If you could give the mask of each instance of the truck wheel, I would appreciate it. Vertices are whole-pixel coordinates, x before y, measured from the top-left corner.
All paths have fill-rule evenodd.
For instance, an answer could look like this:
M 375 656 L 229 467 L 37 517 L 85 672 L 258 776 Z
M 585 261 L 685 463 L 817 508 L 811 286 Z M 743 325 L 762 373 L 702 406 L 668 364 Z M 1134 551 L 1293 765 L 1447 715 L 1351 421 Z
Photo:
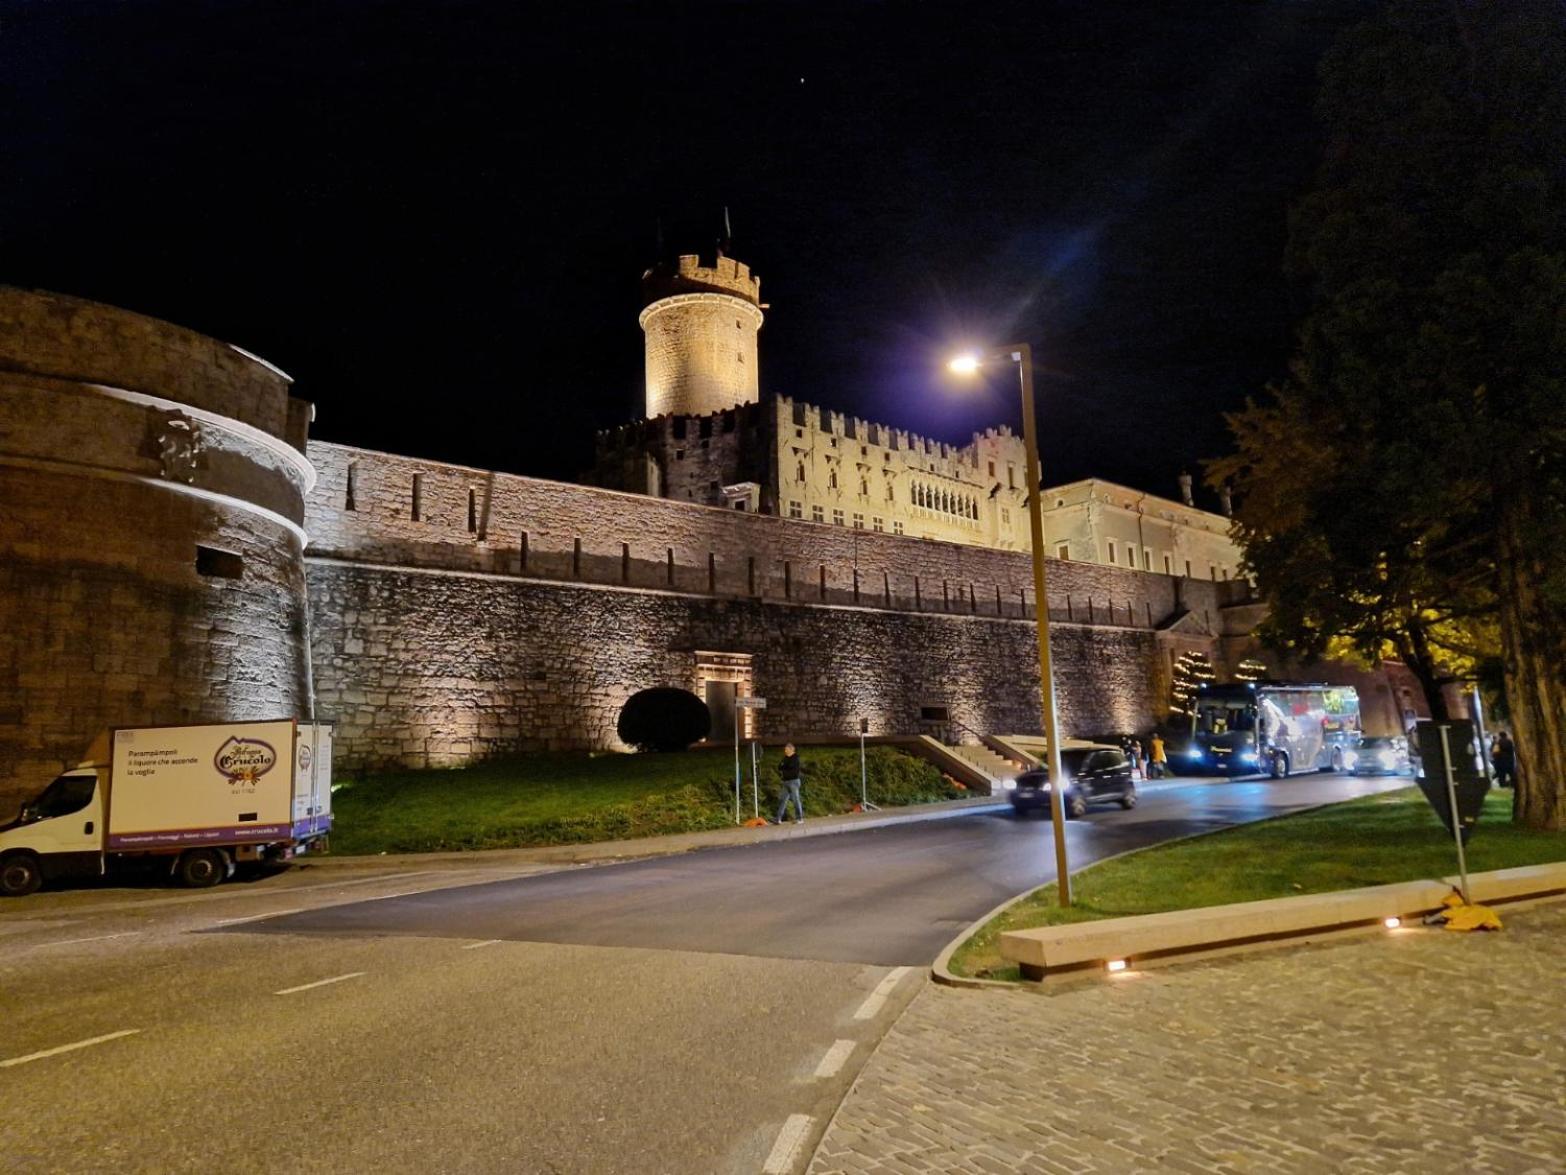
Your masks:
M 37 857 L 28 851 L 11 855 L 0 862 L 0 896 L 17 897 L 29 895 L 39 889 L 42 883 L 41 865 Z
M 179 859 L 175 869 L 175 877 L 181 885 L 190 888 L 205 888 L 217 885 L 228 876 L 227 855 L 216 849 L 196 849 L 185 852 Z
M 1271 764 L 1271 776 L 1276 779 L 1287 778 L 1289 774 L 1289 763 L 1288 756 L 1282 752 L 1274 753 Z
M 1325 769 L 1337 773 L 1341 773 L 1344 768 L 1344 755 L 1341 748 L 1334 748 L 1331 754 L 1330 765 Z

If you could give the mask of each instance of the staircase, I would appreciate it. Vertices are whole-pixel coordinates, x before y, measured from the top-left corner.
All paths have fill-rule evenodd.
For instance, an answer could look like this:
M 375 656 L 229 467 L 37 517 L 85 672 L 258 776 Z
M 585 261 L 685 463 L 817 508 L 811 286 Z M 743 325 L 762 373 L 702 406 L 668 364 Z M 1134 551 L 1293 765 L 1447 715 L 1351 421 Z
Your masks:
M 989 783 L 991 795 L 1002 791 L 1001 782 L 1015 778 L 1024 768 L 1022 763 L 1007 758 L 986 746 L 979 744 L 945 745 L 946 752 L 961 761 Z

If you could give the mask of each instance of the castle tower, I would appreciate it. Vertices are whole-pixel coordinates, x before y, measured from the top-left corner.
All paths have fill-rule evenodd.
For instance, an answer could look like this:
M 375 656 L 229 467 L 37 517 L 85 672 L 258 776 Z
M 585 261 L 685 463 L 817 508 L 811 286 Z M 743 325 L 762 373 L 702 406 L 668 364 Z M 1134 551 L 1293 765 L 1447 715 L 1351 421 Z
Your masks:
M 649 419 L 669 414 L 704 415 L 759 400 L 757 335 L 764 319 L 758 280 L 745 265 L 719 251 L 714 264 L 706 267 L 697 255 L 681 255 L 676 266 L 659 265 L 643 274 L 644 308 L 638 320 L 645 337 L 646 373 L 646 414 Z
M 0 821 L 9 817 L 17 800 L 43 787 L 105 727 L 305 716 L 310 708 L 303 502 L 316 476 L 303 451 L 312 407 L 290 396 L 288 376 L 237 347 L 126 310 L 60 295 L 0 286 L 0 536 Z

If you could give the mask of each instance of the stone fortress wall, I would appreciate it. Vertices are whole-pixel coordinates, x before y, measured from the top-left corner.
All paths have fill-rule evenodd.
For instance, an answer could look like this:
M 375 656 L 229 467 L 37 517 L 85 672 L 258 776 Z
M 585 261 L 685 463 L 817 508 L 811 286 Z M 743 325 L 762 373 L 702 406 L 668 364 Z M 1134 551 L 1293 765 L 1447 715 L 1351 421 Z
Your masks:
M 103 727 L 299 715 L 309 710 L 304 559 L 304 498 L 314 482 L 303 453 L 310 406 L 289 396 L 289 377 L 238 348 L 147 317 L 93 302 L 0 286 L 0 536 L 0 816 L 76 760 Z
M 337 747 L 345 764 L 448 765 L 529 748 L 613 748 L 615 719 L 629 694 L 656 684 L 701 689 L 716 674 L 770 700 L 757 731 L 765 737 L 846 736 L 864 716 L 878 733 L 1034 731 L 1039 726 L 1029 556 L 1020 552 L 931 541 L 534 479 L 313 442 L 308 451 L 319 477 L 306 514 L 320 712 L 339 721 Z M 1224 657 L 1226 636 L 1241 649 L 1253 616 L 1239 583 L 1213 583 L 1052 559 L 1050 591 L 1063 727 L 1077 735 L 1146 728 L 1162 715 L 1172 657 L 1186 646 Z

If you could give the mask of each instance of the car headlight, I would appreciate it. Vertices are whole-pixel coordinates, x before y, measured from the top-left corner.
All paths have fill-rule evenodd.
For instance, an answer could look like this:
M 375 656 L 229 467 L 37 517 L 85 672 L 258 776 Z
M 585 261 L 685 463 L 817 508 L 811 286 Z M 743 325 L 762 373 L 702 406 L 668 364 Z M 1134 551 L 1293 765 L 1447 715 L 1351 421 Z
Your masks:
M 1204 753 L 1202 749 L 1197 747 L 1187 749 L 1184 753 L 1184 757 L 1191 760 L 1199 760 L 1203 758 Z
M 1009 778 L 1001 781 L 1001 786 L 1003 790 L 1014 790 L 1017 786 L 1015 778 Z
M 1395 767 L 1397 763 L 1397 756 L 1392 750 L 1383 750 L 1378 754 L 1377 759 L 1381 766 L 1390 769 Z
M 1256 752 L 1251 750 L 1244 750 L 1239 753 L 1238 758 L 1244 762 L 1256 762 L 1258 757 Z

